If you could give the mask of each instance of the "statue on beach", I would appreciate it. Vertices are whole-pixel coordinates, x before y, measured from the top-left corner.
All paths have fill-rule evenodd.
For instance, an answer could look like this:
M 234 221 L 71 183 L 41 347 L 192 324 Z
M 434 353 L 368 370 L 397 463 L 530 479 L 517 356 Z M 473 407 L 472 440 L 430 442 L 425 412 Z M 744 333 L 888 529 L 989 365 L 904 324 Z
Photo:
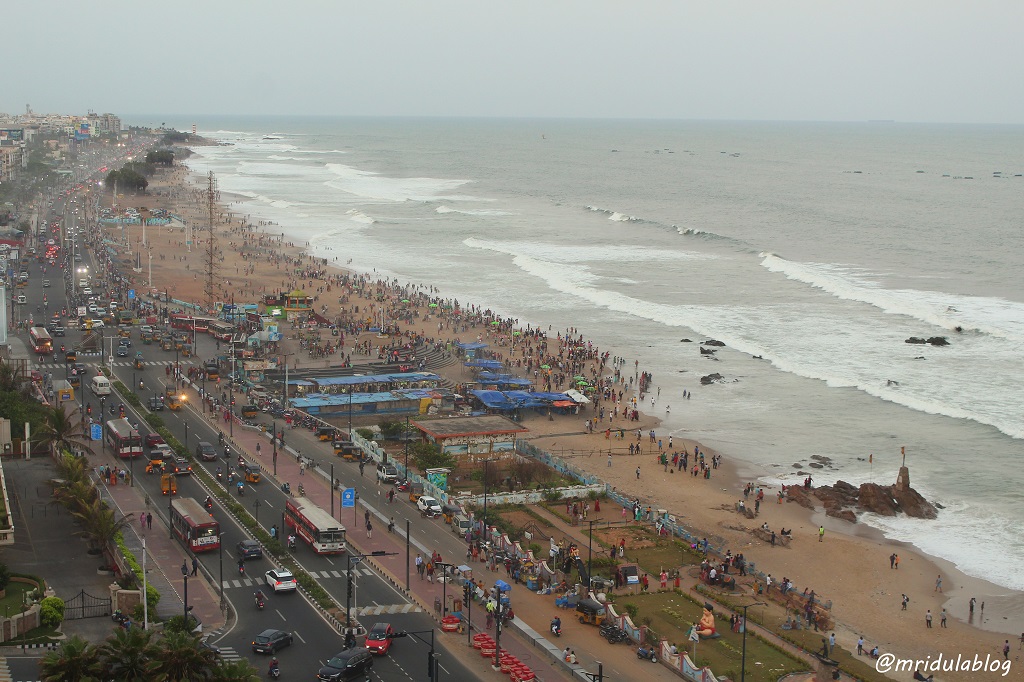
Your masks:
M 714 615 L 710 605 L 705 603 L 704 610 L 699 622 L 697 630 L 698 635 L 703 638 L 711 638 L 716 637 L 716 629 Z

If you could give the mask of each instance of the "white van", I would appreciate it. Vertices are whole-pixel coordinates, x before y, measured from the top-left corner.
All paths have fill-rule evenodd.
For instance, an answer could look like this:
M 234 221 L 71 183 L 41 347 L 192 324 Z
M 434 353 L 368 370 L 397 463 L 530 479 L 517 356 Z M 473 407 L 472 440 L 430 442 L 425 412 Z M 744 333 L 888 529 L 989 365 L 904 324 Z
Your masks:
M 104 376 L 96 375 L 91 380 L 90 387 L 95 395 L 100 396 L 110 395 L 111 391 L 111 382 Z

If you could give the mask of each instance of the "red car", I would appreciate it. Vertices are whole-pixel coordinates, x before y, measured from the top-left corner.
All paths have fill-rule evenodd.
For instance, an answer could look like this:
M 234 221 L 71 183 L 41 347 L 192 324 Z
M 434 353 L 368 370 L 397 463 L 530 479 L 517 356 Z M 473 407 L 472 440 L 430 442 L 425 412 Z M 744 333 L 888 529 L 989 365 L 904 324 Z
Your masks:
M 151 433 L 146 435 L 145 439 L 145 443 L 148 448 L 152 448 L 159 444 L 165 443 L 164 439 L 159 435 L 155 433 Z
M 387 623 L 376 623 L 372 628 L 367 635 L 365 645 L 368 650 L 377 655 L 383 655 L 387 654 L 390 648 L 395 632 L 391 625 Z

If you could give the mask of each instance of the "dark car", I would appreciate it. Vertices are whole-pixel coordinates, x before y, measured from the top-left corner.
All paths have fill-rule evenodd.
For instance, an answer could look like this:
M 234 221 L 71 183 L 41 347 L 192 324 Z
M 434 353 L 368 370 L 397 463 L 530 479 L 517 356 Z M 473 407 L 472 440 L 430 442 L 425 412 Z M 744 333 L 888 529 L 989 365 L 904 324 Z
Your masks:
M 150 397 L 148 403 L 150 412 L 162 411 L 165 409 L 165 405 L 163 401 L 160 397 Z
M 248 559 L 255 559 L 262 558 L 263 554 L 262 547 L 256 540 L 250 539 L 241 540 L 237 545 L 237 550 L 239 558 Z
M 291 644 L 293 640 L 292 634 L 281 630 L 271 629 L 265 630 L 255 637 L 252 643 L 252 648 L 254 653 L 262 653 L 273 654 L 280 649 Z
M 119 357 L 126 357 L 128 354 L 128 350 L 127 346 L 119 345 L 116 350 L 116 355 Z
M 63 337 L 66 335 L 66 328 L 62 325 L 55 325 L 52 329 L 52 336 Z
M 217 454 L 213 444 L 203 441 L 196 446 L 195 452 L 197 457 L 204 461 L 215 461 L 217 458 Z
M 373 656 L 367 649 L 353 648 L 339 653 L 329 659 L 325 666 L 321 667 L 317 675 L 317 679 L 328 682 L 339 682 L 343 680 L 351 680 L 366 675 L 373 666 Z
M 187 458 L 180 456 L 176 456 L 174 459 L 174 464 L 173 473 L 180 475 L 189 475 L 193 473 L 193 470 Z
M 379 655 L 384 655 L 388 653 L 394 636 L 394 631 L 391 625 L 387 623 L 376 623 L 371 629 L 367 635 L 365 645 L 367 650 Z

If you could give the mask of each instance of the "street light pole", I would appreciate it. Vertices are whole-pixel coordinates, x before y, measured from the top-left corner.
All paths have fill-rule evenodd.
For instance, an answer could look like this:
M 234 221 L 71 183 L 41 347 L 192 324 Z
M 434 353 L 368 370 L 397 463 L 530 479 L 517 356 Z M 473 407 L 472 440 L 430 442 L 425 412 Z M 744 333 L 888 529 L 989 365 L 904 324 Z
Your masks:
M 747 609 L 752 606 L 765 605 L 765 603 L 759 602 L 755 602 L 755 603 L 742 606 L 743 614 L 743 621 L 742 626 L 743 630 L 742 643 L 741 666 L 741 678 L 740 682 L 745 682 L 745 666 L 746 644 L 747 620 Z
M 446 616 L 448 612 L 446 597 L 446 590 L 448 574 L 448 569 L 455 565 L 449 563 L 437 562 L 435 564 L 435 568 L 441 568 L 442 596 L 442 610 L 441 612 L 442 618 Z
M 181 568 L 181 572 L 183 577 L 184 585 L 183 612 L 185 628 L 187 632 L 188 626 L 188 615 L 189 611 L 188 600 L 188 586 L 189 570 L 184 560 Z
M 488 524 L 487 517 L 488 487 L 488 464 L 496 460 L 489 458 L 483 460 L 484 468 L 483 484 L 484 486 L 483 527 L 483 543 L 487 543 Z

